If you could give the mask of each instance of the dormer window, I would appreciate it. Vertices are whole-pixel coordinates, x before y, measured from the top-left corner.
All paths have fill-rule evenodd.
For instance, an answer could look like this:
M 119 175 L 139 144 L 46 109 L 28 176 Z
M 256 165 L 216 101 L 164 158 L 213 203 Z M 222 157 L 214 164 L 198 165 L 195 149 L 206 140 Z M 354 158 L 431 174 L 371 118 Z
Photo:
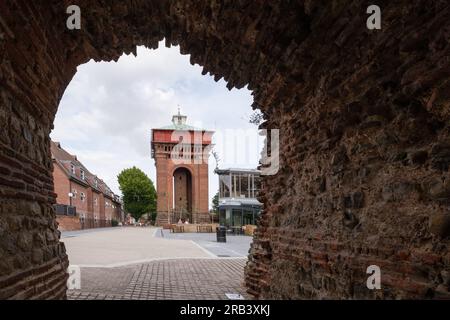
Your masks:
M 98 188 L 98 182 L 97 178 L 95 178 L 94 183 L 95 187 Z
M 73 164 L 71 164 L 70 168 L 71 166 L 71 172 L 74 176 L 76 171 L 75 170 L 75 165 Z
M 85 174 L 84 170 L 81 169 L 80 171 L 80 175 L 82 180 L 85 180 Z

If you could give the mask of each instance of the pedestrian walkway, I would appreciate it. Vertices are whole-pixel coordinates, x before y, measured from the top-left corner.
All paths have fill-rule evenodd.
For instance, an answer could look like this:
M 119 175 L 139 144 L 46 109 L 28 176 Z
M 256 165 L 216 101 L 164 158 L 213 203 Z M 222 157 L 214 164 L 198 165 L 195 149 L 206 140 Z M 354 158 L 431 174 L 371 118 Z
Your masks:
M 253 239 L 252 237 L 243 235 L 227 235 L 226 237 L 227 243 L 218 243 L 216 237 L 216 233 L 171 233 L 170 230 L 164 230 L 160 229 L 155 235 L 162 238 L 172 240 L 187 240 L 192 241 L 206 250 L 214 256 L 219 257 L 239 257 L 243 258 L 248 256 L 251 243 Z
M 133 264 L 148 262 L 161 259 L 182 258 L 209 258 L 211 256 L 196 244 L 187 240 L 178 240 L 170 241 L 153 236 L 160 229 L 155 228 L 135 227 L 118 227 L 105 230 L 100 229 L 96 232 L 91 230 L 87 230 L 76 234 L 70 232 L 68 237 L 65 237 L 66 233 L 62 233 L 62 238 L 69 256 L 69 262 L 73 265 L 95 267 L 115 267 Z
M 105 299 L 109 300 L 114 299 L 165 299 L 169 300 L 178 299 L 200 300 L 211 299 L 227 299 L 226 294 L 239 294 L 248 299 L 243 283 L 244 279 L 244 269 L 247 259 L 241 255 L 248 250 L 249 244 L 245 236 L 230 244 L 230 250 L 235 251 L 235 257 L 221 257 L 216 249 L 206 246 L 212 243 L 211 239 L 202 239 L 206 235 L 201 235 L 195 241 L 185 234 L 184 238 L 177 236 L 162 238 L 161 229 L 153 228 L 129 227 L 114 228 L 62 233 L 62 240 L 65 244 L 70 264 L 79 266 L 81 271 L 81 289 L 67 291 L 68 299 L 84 300 Z M 237 244 L 240 240 L 242 249 Z
M 143 264 L 113 268 L 81 268 L 81 290 L 68 290 L 68 298 L 74 300 L 186 300 L 227 300 L 227 293 L 241 294 L 244 298 L 248 298 L 243 285 L 244 278 L 243 273 L 246 259 L 195 259 L 189 260 L 184 259 L 180 260 L 161 260 Z

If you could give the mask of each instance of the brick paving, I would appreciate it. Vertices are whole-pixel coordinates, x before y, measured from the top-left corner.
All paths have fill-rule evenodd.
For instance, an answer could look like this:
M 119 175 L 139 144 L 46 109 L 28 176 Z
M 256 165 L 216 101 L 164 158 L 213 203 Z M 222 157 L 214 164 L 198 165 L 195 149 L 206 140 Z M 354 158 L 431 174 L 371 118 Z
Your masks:
M 249 299 L 243 286 L 243 275 L 246 259 L 239 258 L 231 259 L 173 259 L 153 261 L 146 263 L 113 268 L 91 267 L 81 267 L 81 290 L 68 290 L 68 298 L 72 300 L 116 300 L 200 300 L 227 300 L 226 293 L 238 293 Z

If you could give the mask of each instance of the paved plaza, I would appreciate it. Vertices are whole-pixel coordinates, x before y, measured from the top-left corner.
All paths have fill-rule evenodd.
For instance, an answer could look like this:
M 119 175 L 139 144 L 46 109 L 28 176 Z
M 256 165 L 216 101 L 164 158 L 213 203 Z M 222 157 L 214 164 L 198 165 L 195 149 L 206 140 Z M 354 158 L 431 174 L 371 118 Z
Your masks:
M 227 299 L 226 293 L 238 293 L 247 298 L 243 285 L 243 271 L 246 261 L 245 259 L 177 259 L 173 260 L 161 260 L 143 264 L 112 268 L 81 268 L 81 290 L 68 290 L 68 299 L 96 300 L 98 299 L 119 300 L 127 299 L 136 300 L 205 300 L 216 299 L 220 300 Z
M 70 264 L 92 267 L 116 267 L 125 265 L 149 262 L 159 259 L 182 258 L 207 258 L 211 257 L 209 253 L 193 242 L 185 240 L 173 240 L 169 241 L 155 236 L 159 229 L 155 228 L 133 227 L 117 227 L 96 231 L 88 230 L 75 233 L 62 233 L 62 240 L 65 244 L 69 257 Z
M 226 293 L 238 293 L 249 299 L 243 285 L 243 273 L 251 238 L 244 236 L 227 236 L 227 244 L 219 244 L 215 242 L 215 234 L 174 234 L 155 228 L 127 227 L 118 227 L 83 231 L 63 232 L 61 237 L 66 246 L 70 264 L 81 266 L 81 290 L 68 290 L 68 299 L 164 299 L 168 300 L 175 299 L 203 300 L 212 299 L 227 299 Z
M 216 240 L 216 233 L 171 233 L 170 230 L 164 230 L 160 229 L 154 236 L 171 240 L 190 240 L 202 247 L 214 256 L 219 257 L 236 257 L 247 258 L 252 240 L 252 237 L 240 235 L 226 235 L 227 243 L 218 243 Z

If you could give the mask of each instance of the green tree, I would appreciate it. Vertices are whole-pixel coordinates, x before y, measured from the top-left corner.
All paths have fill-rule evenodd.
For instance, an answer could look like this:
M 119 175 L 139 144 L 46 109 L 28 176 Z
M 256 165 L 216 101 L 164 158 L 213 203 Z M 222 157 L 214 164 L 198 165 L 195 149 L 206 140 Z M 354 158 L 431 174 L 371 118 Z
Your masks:
M 212 210 L 216 215 L 219 211 L 219 192 L 217 192 L 213 198 L 212 201 Z
M 141 216 L 148 213 L 154 214 L 156 211 L 156 191 L 152 180 L 141 170 L 135 167 L 124 169 L 118 176 L 118 180 L 123 197 L 124 207 L 125 211 L 130 213 L 132 217 L 138 221 Z

